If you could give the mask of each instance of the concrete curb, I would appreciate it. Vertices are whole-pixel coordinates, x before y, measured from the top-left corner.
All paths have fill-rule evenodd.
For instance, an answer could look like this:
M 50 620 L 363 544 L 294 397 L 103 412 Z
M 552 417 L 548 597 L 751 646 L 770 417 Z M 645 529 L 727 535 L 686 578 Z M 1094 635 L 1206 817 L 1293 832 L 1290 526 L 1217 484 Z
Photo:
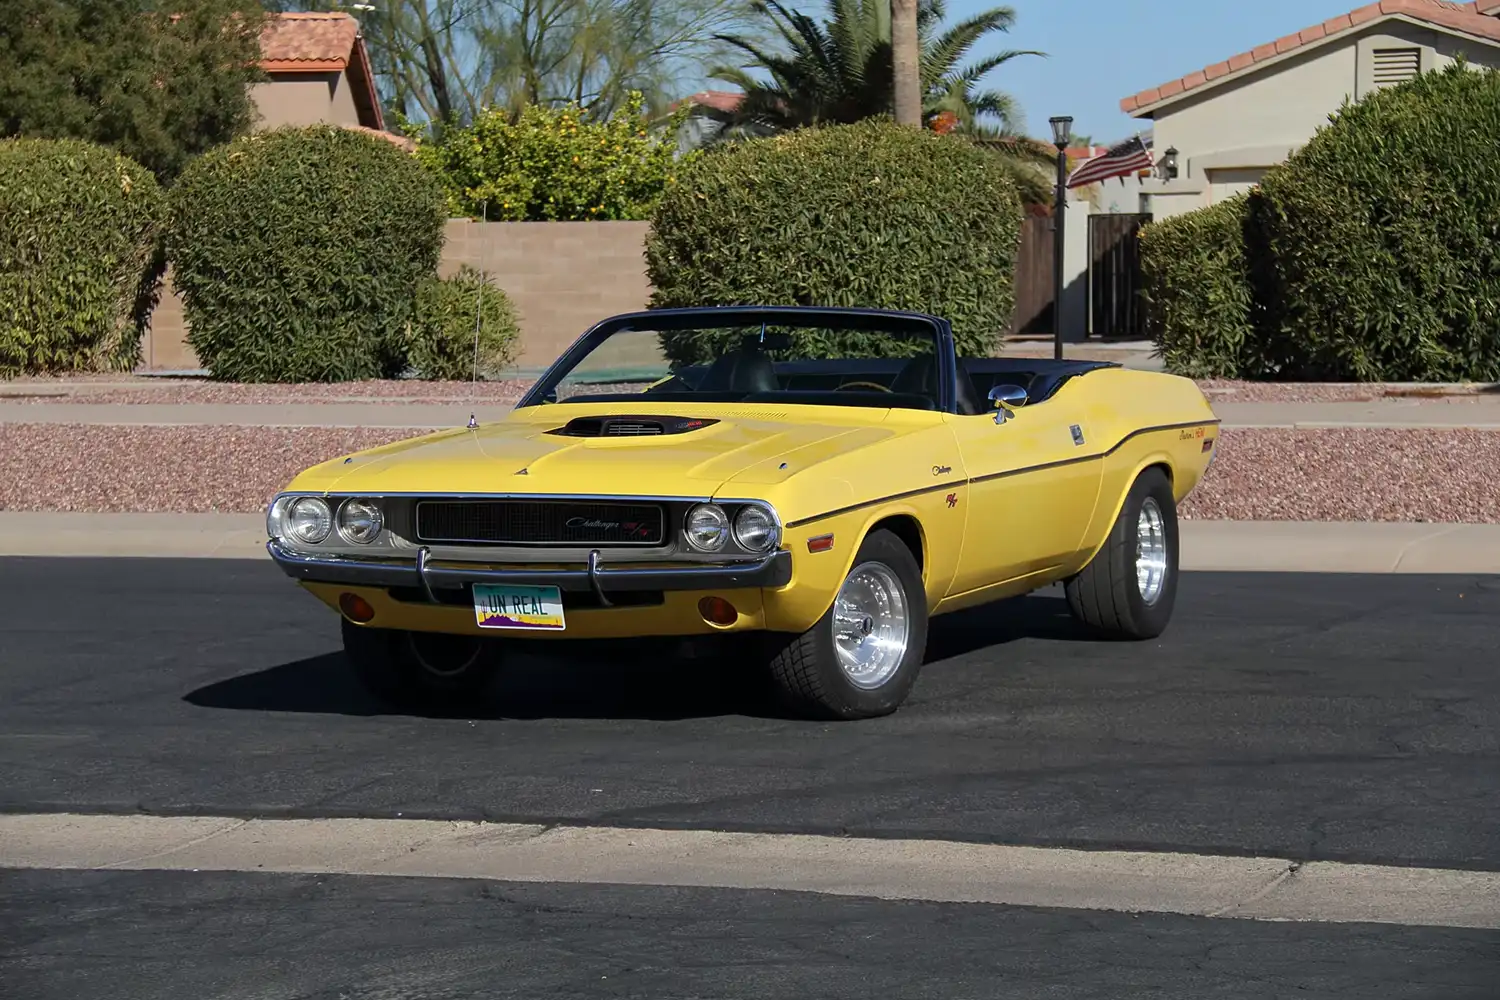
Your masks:
M 1500 524 L 1469 524 L 1183 520 L 1181 524 L 1181 567 L 1188 571 L 1477 574 L 1500 574 Z M 65 557 L 153 557 L 267 559 L 262 514 L 229 514 L 0 512 L 0 556 Z

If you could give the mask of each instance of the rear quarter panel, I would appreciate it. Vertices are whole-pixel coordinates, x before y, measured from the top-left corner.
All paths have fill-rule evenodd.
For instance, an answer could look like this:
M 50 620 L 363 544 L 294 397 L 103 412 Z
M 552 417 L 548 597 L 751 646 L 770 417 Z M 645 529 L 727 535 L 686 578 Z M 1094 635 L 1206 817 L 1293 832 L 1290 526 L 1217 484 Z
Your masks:
M 1084 393 L 1090 433 L 1102 453 L 1102 475 L 1098 501 L 1073 565 L 1066 568 L 1069 575 L 1086 565 L 1107 537 L 1134 481 L 1146 468 L 1162 465 L 1171 479 L 1175 499 L 1179 504 L 1199 485 L 1218 445 L 1219 420 L 1203 393 L 1191 379 L 1161 373 L 1123 369 L 1103 369 L 1073 380 L 1059 392 Z

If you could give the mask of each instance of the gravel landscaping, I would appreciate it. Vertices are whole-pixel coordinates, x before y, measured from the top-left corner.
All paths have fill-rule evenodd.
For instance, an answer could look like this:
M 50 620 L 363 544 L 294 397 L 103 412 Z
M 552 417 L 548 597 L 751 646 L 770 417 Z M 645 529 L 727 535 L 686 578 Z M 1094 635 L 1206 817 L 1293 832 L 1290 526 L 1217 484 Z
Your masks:
M 258 384 L 213 382 L 202 378 L 123 376 L 119 374 L 49 378 L 30 378 L 0 381 L 0 403 L 185 404 L 377 403 L 381 404 L 471 402 L 494 404 L 517 401 L 534 380 L 527 379 L 471 382 L 458 381 L 378 380 L 336 383 Z
M 74 511 L 256 511 L 300 470 L 316 462 L 421 433 L 386 429 L 0 424 L 0 509 Z M 1500 523 L 1500 432 L 1468 430 L 1304 430 L 1247 428 L 1221 430 L 1220 453 L 1206 480 L 1184 505 L 1182 517 L 1248 520 L 1354 520 Z
M 1347 402 L 1411 399 L 1425 402 L 1467 402 L 1500 394 L 1500 387 L 1483 384 L 1440 385 L 1363 383 L 1286 383 L 1219 380 L 1200 380 L 1197 384 L 1211 402 L 1286 402 L 1290 403 Z

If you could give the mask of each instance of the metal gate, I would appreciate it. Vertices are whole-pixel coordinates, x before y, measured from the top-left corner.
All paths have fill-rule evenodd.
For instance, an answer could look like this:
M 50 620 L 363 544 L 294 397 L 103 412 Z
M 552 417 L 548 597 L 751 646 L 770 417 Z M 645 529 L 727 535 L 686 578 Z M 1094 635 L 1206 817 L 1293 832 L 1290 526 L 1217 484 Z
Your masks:
M 1148 214 L 1098 214 L 1089 218 L 1090 334 L 1094 337 L 1137 340 L 1145 338 L 1144 308 L 1141 299 L 1142 283 L 1139 254 L 1139 231 L 1153 217 Z

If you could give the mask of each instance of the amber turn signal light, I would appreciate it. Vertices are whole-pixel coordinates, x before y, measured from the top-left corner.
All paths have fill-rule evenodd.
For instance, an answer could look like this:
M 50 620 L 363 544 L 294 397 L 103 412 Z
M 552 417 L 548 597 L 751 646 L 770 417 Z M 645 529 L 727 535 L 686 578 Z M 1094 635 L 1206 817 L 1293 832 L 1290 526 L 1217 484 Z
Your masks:
M 370 603 L 363 598 L 355 594 L 346 592 L 340 595 L 339 602 L 340 610 L 349 620 L 357 624 L 365 624 L 372 620 L 375 615 L 375 610 Z
M 731 603 L 721 597 L 705 597 L 700 600 L 698 606 L 702 617 L 709 623 L 722 626 L 734 625 L 738 618 L 738 612 Z

